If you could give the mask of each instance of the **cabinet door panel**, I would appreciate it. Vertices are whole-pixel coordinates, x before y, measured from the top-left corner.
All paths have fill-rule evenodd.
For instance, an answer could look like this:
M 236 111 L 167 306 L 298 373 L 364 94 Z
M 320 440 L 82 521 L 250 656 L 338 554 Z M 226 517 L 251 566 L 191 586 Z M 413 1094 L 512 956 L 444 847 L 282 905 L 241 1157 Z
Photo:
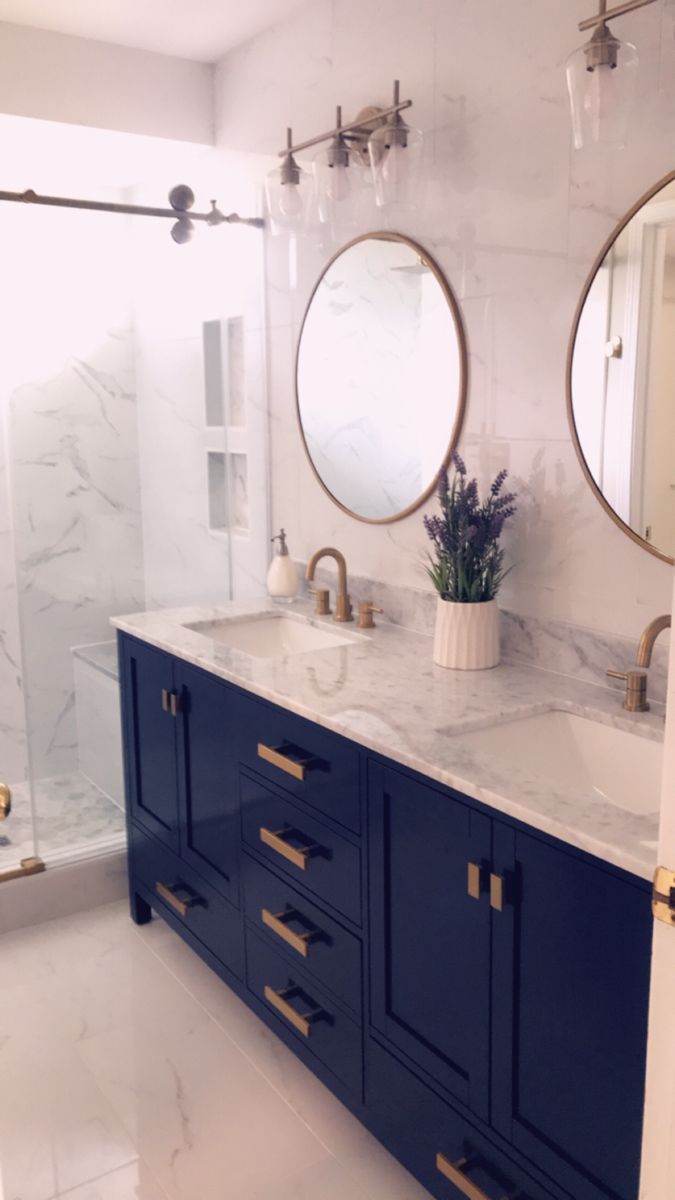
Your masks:
M 236 694 L 228 685 L 196 668 L 177 662 L 177 688 L 180 698 L 179 765 L 181 819 L 181 856 L 233 903 L 238 901 L 238 776 L 235 759 L 237 744 L 235 721 Z
M 163 652 L 124 638 L 121 643 L 122 651 L 122 695 L 125 735 L 124 740 L 127 772 L 127 804 L 130 816 L 156 837 L 176 851 L 179 843 L 176 749 L 176 718 L 163 706 L 163 692 L 168 693 L 173 689 L 173 659 Z
M 371 1017 L 374 1028 L 476 1112 L 487 1117 L 488 1093 L 490 944 L 490 909 L 487 894 L 472 899 L 467 892 L 468 863 L 486 864 L 490 853 L 490 820 L 449 795 L 397 772 L 371 763 L 370 826 L 371 875 L 370 890 L 372 982 Z
M 494 921 L 493 932 L 495 951 L 493 1123 L 511 1142 L 579 1199 L 606 1197 L 637 1200 L 644 1084 L 651 933 L 649 886 L 614 873 L 545 840 L 495 823 L 495 859 L 513 874 L 512 901 Z

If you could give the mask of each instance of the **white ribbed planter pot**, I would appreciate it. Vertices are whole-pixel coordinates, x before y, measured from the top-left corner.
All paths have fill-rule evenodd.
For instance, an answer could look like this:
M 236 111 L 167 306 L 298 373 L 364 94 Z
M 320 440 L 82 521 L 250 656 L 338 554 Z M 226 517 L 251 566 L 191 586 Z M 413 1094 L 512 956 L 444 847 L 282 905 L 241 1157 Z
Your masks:
M 441 667 L 462 670 L 479 670 L 498 666 L 500 656 L 499 633 L 499 612 L 496 600 L 477 603 L 460 603 L 444 600 L 438 597 L 433 652 L 433 661 Z

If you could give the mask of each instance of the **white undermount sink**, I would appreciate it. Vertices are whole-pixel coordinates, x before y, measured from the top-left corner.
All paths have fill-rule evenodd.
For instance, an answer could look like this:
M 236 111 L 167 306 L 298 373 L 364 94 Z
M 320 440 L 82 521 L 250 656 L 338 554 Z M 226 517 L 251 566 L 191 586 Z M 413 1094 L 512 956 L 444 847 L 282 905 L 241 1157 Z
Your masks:
M 653 815 L 659 811 L 663 746 L 658 741 L 567 712 L 555 710 L 514 720 L 461 735 L 461 743 L 482 759 L 496 759 L 502 765 L 512 765 L 516 787 L 519 774 L 526 774 L 529 780 L 538 778 L 578 794 L 593 794 L 604 802 L 638 816 Z
M 368 640 L 358 634 L 344 631 L 338 626 L 314 622 L 300 614 L 265 612 L 251 616 L 224 618 L 187 623 L 184 627 L 207 637 L 225 648 L 237 650 L 257 658 L 272 658 L 330 649 L 362 642 Z

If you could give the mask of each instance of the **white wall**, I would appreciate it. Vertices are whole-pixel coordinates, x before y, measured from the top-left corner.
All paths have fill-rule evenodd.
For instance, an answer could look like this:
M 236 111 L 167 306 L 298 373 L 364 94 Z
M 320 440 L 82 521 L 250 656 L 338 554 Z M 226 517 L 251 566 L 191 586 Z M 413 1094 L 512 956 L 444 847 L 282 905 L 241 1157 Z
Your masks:
M 673 167 L 671 131 L 675 106 L 675 45 L 670 38 L 660 47 L 660 5 L 621 20 L 620 34 L 639 45 L 644 67 L 641 95 L 625 152 L 572 152 L 564 73 L 564 58 L 581 43 L 575 23 L 588 13 L 585 0 L 543 5 L 540 0 L 513 0 L 509 5 L 479 0 L 315 0 L 290 20 L 229 54 L 217 67 L 217 142 L 223 149 L 249 154 L 249 175 L 259 178 L 273 165 L 288 123 L 300 139 L 331 125 L 337 101 L 348 117 L 368 103 L 388 103 L 392 78 L 401 77 L 403 94 L 415 100 L 412 118 L 428 135 L 428 203 L 395 223 L 435 254 L 461 302 L 469 342 L 471 375 L 468 417 L 462 447 L 471 466 L 484 476 L 508 465 L 521 492 L 521 510 L 510 552 L 517 565 L 504 590 L 503 604 L 522 613 L 566 620 L 635 637 L 649 618 L 670 605 L 672 570 L 628 540 L 604 513 L 585 482 L 569 435 L 565 399 L 565 358 L 575 307 L 590 265 L 616 221 L 639 195 Z M 353 572 L 425 587 L 420 563 L 426 547 L 419 513 L 386 528 L 358 524 L 340 512 L 320 490 L 305 459 L 295 422 L 293 385 L 295 344 L 309 289 L 333 247 L 302 236 L 294 263 L 283 238 L 267 238 L 268 340 L 271 402 L 273 523 L 287 527 L 291 552 L 300 559 L 327 542 L 343 547 Z
M 213 141 L 212 104 L 212 68 L 207 64 L 6 23 L 0 23 L 0 113 L 207 144 Z

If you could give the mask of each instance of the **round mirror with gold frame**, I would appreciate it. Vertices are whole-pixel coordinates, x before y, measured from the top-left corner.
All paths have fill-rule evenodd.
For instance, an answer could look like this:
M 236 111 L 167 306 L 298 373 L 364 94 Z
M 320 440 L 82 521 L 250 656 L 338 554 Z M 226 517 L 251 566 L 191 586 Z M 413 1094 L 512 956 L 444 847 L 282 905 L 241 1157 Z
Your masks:
M 675 563 L 675 172 L 670 173 L 641 198 L 619 224 L 598 255 L 580 298 L 570 341 L 567 370 L 568 409 L 573 440 L 587 480 L 604 509 L 629 537 L 665 562 Z
M 296 364 L 296 396 L 299 425 L 309 461 L 321 486 L 339 507 L 360 521 L 379 524 L 400 520 L 422 505 L 435 489 L 440 469 L 448 464 L 460 434 L 466 402 L 467 380 L 466 342 L 458 304 L 438 265 L 422 247 L 402 235 L 379 231 L 359 237 L 341 249 L 327 264 L 310 297 L 300 334 Z

